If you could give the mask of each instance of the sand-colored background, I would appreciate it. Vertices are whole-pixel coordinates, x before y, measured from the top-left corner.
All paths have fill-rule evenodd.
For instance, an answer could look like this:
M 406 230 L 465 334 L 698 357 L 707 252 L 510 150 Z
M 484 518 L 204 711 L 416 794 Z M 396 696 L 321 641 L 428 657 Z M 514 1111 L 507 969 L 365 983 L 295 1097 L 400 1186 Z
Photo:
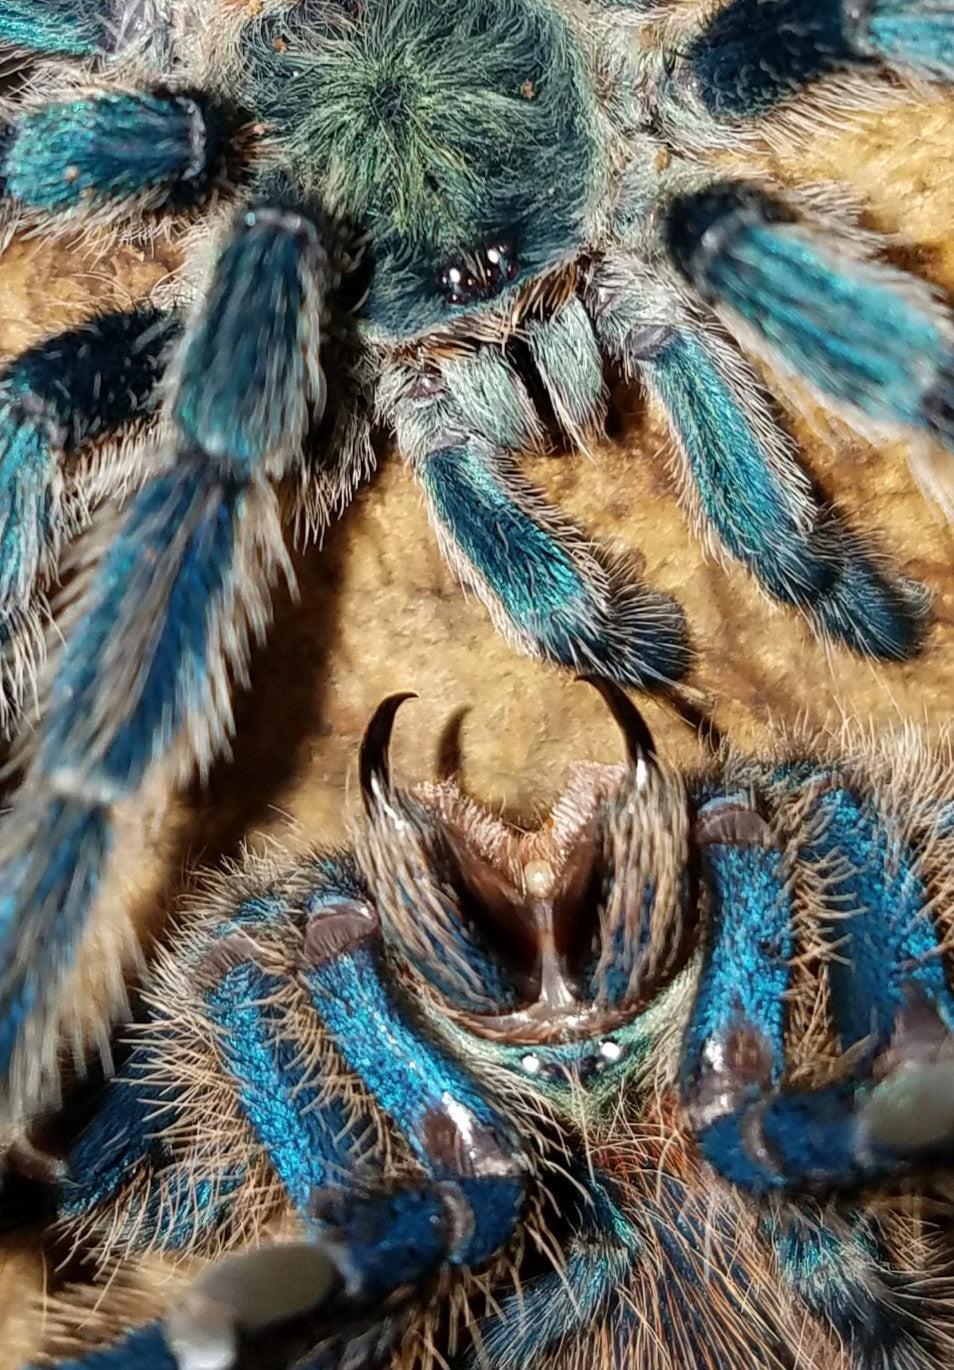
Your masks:
M 253 655 L 251 692 L 239 702 L 233 761 L 216 766 L 208 784 L 173 811 L 165 840 L 130 854 L 130 885 L 169 890 L 189 863 L 236 854 L 241 843 L 266 833 L 301 840 L 341 840 L 354 804 L 355 744 L 373 706 L 388 692 L 413 688 L 423 697 L 402 713 L 393 750 L 396 772 L 409 780 L 433 773 L 454 750 L 448 721 L 457 717 L 461 775 L 471 791 L 526 823 L 547 810 L 574 759 L 618 759 L 619 738 L 594 695 L 555 671 L 518 657 L 496 636 L 480 603 L 464 596 L 435 548 L 419 493 L 397 455 L 391 455 L 324 543 L 296 557 L 300 596 L 279 595 L 269 645 Z M 588 458 L 559 454 L 527 463 L 530 476 L 603 544 L 633 553 L 640 573 L 684 603 L 699 657 L 692 682 L 710 692 L 719 724 L 744 741 L 757 742 L 772 718 L 835 722 L 844 711 L 888 726 L 901 718 L 944 720 L 954 699 L 954 537 L 940 514 L 926 503 L 910 473 L 902 446 L 876 450 L 835 423 L 797 421 L 812 471 L 858 522 L 879 528 L 884 547 L 906 571 L 933 588 L 935 617 L 922 655 L 909 665 L 874 666 L 836 648 L 826 653 L 795 615 L 769 605 L 743 570 L 704 560 L 676 504 L 665 468 L 665 435 L 643 422 L 639 397 L 617 392 L 623 435 Z M 912 244 L 903 260 L 925 277 L 954 291 L 954 167 L 949 100 L 933 97 L 854 119 L 850 128 L 817 136 L 800 154 L 767 159 L 784 181 L 843 179 L 869 205 L 869 223 Z M 14 243 L 0 261 L 0 357 L 5 358 L 48 332 L 146 293 L 165 266 L 129 248 L 96 260 L 65 247 L 32 241 Z M 687 731 L 651 702 L 645 710 L 663 750 L 690 758 L 695 744 Z M 6 1309 L 22 1320 L 23 1256 L 0 1269 L 0 1328 Z

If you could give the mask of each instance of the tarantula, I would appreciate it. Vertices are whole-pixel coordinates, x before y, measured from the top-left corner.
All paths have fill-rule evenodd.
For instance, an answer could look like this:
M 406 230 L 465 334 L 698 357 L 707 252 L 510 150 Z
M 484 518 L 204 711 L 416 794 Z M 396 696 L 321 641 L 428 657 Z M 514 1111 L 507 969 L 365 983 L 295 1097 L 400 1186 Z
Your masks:
M 638 4 L 545 0 L 3 0 L 0 40 L 48 55 L 0 132 L 0 186 L 13 225 L 45 231 L 91 224 L 106 232 L 179 214 L 196 228 L 186 270 L 173 303 L 153 301 L 61 334 L 15 358 L 0 378 L 0 601 L 12 707 L 30 682 L 42 591 L 61 548 L 104 492 L 142 482 L 119 519 L 106 520 L 83 547 L 56 667 L 40 692 L 39 719 L 22 754 L 26 778 L 0 840 L 0 1103 L 9 1121 L 51 1097 L 60 1020 L 79 1018 L 83 988 L 69 973 L 114 841 L 116 816 L 155 771 L 205 767 L 230 727 L 230 681 L 244 672 L 249 636 L 264 632 L 272 581 L 287 569 L 274 482 L 285 482 L 299 511 L 321 526 L 371 467 L 371 425 L 389 428 L 421 483 L 442 549 L 506 634 L 524 651 L 634 687 L 675 680 L 689 657 L 681 610 L 593 549 L 523 482 L 513 461 L 555 427 L 579 445 L 604 422 L 604 358 L 643 382 L 668 418 L 688 506 L 708 538 L 747 565 L 770 594 L 801 609 L 820 630 L 870 654 L 897 658 L 915 650 L 925 610 L 920 590 L 889 571 L 810 484 L 754 368 L 732 339 L 799 379 L 861 427 L 954 443 L 951 319 L 926 286 L 877 259 L 876 244 L 811 198 L 728 177 L 698 152 L 739 141 L 816 79 L 843 68 L 876 80 L 878 64 L 947 81 L 954 69 L 951 9 L 893 0 L 853 5 L 735 0 L 714 17 L 677 14 L 653 27 Z
M 753 758 L 727 749 L 698 771 L 682 775 L 659 760 L 644 720 L 617 687 L 595 680 L 625 732 L 626 766 L 581 766 L 539 831 L 516 833 L 448 781 L 403 789 L 391 782 L 386 749 L 401 695 L 385 700 L 370 723 L 360 757 L 366 813 L 354 851 L 317 852 L 283 866 L 259 859 L 208 884 L 151 970 L 127 1059 L 70 1149 L 58 1188 L 59 1240 L 98 1264 L 100 1283 L 45 1298 L 49 1355 L 81 1370 L 212 1370 L 391 1365 L 566 1370 L 580 1366 L 939 1370 L 950 1363 L 954 1314 L 948 1201 L 927 1205 L 934 1174 L 954 1156 L 954 902 L 954 815 L 949 748 L 909 734 L 808 744 Z M 155 1255 L 209 1261 L 192 1286 L 180 1264 L 157 1283 Z

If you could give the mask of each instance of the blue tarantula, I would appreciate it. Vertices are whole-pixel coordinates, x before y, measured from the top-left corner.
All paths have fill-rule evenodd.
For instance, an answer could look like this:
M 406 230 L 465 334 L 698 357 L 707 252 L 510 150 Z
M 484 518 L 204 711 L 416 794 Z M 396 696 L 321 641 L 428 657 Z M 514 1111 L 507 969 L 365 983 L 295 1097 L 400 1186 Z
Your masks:
M 683 614 L 669 598 L 634 582 L 556 516 L 521 479 L 514 458 L 556 428 L 579 445 L 604 422 L 604 359 L 642 381 L 668 418 L 687 503 L 707 537 L 750 568 L 770 594 L 803 610 L 818 629 L 870 654 L 898 658 L 915 650 L 924 614 L 924 595 L 881 563 L 807 479 L 753 367 L 732 336 L 869 429 L 954 445 L 954 328 L 928 287 L 879 260 L 874 244 L 816 200 L 729 178 L 697 152 L 743 139 L 811 82 L 839 70 L 876 81 L 878 64 L 947 81 L 954 73 L 954 10 L 941 0 L 732 2 L 715 16 L 649 24 L 639 4 L 534 0 L 2 0 L 0 41 L 45 55 L 0 131 L 0 190 L 13 227 L 118 232 L 179 216 L 193 249 L 173 299 L 99 317 L 23 353 L 0 376 L 0 618 L 13 709 L 30 680 L 42 597 L 64 539 L 82 527 L 96 498 L 139 480 L 139 492 L 81 548 L 55 669 L 39 691 L 39 720 L 21 754 L 26 776 L 0 841 L 0 1115 L 16 1121 L 53 1092 L 60 1021 L 82 1017 L 84 990 L 71 968 L 113 847 L 117 816 L 156 772 L 205 767 L 230 727 L 230 682 L 244 672 L 249 636 L 264 631 L 272 582 L 287 569 L 277 483 L 304 517 L 320 527 L 370 468 L 372 426 L 390 429 L 421 483 L 442 548 L 515 644 L 541 657 L 636 687 L 677 679 L 688 666 Z M 118 965 L 121 937 L 101 954 Z
M 206 887 L 151 972 L 126 1061 L 69 1147 L 57 1193 L 59 1242 L 94 1259 L 101 1281 L 45 1298 L 48 1361 L 80 1370 L 336 1370 L 370 1366 L 574 1370 L 579 1366 L 741 1370 L 940 1370 L 951 1363 L 954 1329 L 951 1203 L 930 1197 L 954 1157 L 954 810 L 949 749 L 909 735 L 743 756 L 724 747 L 711 763 L 685 776 L 660 761 L 643 719 L 618 687 L 596 680 L 627 737 L 627 765 L 581 767 L 539 831 L 515 833 L 448 781 L 404 789 L 391 783 L 386 750 L 400 695 L 385 700 L 370 723 L 360 757 L 366 816 L 353 851 L 318 852 L 283 868 L 260 860 Z M 191 1260 L 158 1285 L 136 1273 L 155 1254 Z

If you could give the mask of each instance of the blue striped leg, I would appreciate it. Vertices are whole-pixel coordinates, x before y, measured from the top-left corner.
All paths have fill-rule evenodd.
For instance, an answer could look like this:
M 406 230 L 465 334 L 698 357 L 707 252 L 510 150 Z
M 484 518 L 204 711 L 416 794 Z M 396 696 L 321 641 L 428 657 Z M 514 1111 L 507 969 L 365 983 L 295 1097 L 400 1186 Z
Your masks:
M 223 171 L 225 152 L 230 130 L 226 116 L 201 91 L 108 92 L 22 111 L 0 130 L 0 194 L 29 210 L 85 213 L 98 207 L 128 200 L 140 208 L 184 208 L 198 203 L 210 193 Z
M 711 320 L 709 328 L 680 296 L 680 289 L 632 258 L 604 262 L 592 280 L 590 300 L 596 326 L 603 343 L 630 376 L 641 379 L 665 413 L 681 462 L 683 495 L 703 537 L 715 532 L 720 546 L 746 565 L 773 597 L 803 609 L 818 632 L 836 637 L 855 649 L 879 657 L 904 658 L 919 645 L 927 598 L 913 583 L 892 575 L 830 507 L 822 505 L 797 461 L 794 444 L 776 420 L 770 402 L 751 367 Z
M 156 1021 L 140 1035 L 138 1070 L 109 1086 L 101 1114 L 71 1156 L 74 1204 L 115 1204 L 130 1169 L 143 1163 L 143 1128 L 127 1126 L 130 1113 L 139 1114 L 145 1079 L 152 1078 L 154 1149 L 186 1150 L 165 1166 L 191 1182 L 191 1206 L 207 1212 L 187 1215 L 172 1196 L 185 1187 L 165 1185 L 165 1209 L 156 1214 L 154 1229 L 140 1228 L 139 1245 L 201 1249 L 209 1220 L 222 1232 L 237 1221 L 227 1210 L 255 1207 L 256 1197 L 236 1175 L 231 1204 L 209 1203 L 210 1194 L 189 1147 L 202 1146 L 209 1119 L 229 1113 L 231 1091 L 250 1137 L 239 1152 L 252 1169 L 260 1150 L 305 1224 L 307 1241 L 255 1251 L 214 1265 L 166 1320 L 164 1335 L 184 1359 L 213 1344 L 240 1365 L 261 1365 L 252 1354 L 264 1329 L 295 1316 L 307 1318 L 308 1344 L 321 1344 L 308 1363 L 332 1367 L 346 1342 L 350 1355 L 359 1343 L 377 1358 L 391 1346 L 404 1321 L 383 1303 L 402 1287 L 417 1295 L 445 1265 L 485 1265 L 511 1236 L 523 1212 L 524 1166 L 509 1130 L 459 1064 L 409 1020 L 384 968 L 376 915 L 347 861 L 319 862 L 306 891 L 244 903 L 231 918 L 184 930 L 183 941 L 155 990 Z M 403 1184 L 382 1186 L 381 1145 L 374 1140 L 381 1109 L 419 1167 Z M 108 1359 L 79 1362 L 125 1367 L 143 1346 L 161 1348 L 159 1328 L 140 1329 L 110 1351 Z M 183 1060 L 210 1052 L 222 1058 L 194 1071 L 194 1080 L 173 1081 Z M 283 1330 L 266 1333 L 276 1365 L 290 1363 Z M 192 1029 L 167 1056 L 176 1018 Z M 181 1099 L 160 1110 L 156 1099 L 179 1085 Z M 169 1227 L 192 1228 L 185 1243 Z M 415 1070 L 395 1069 L 395 1060 L 414 1062 Z
M 949 0 L 874 0 L 862 6 L 839 0 L 731 0 L 701 31 L 686 51 L 687 70 L 704 105 L 713 115 L 743 118 L 760 116 L 787 98 L 795 96 L 810 82 L 836 71 L 856 67 L 865 68 L 877 61 L 911 74 L 948 82 L 954 79 L 954 8 Z
M 703 1153 L 723 1176 L 750 1192 L 850 1189 L 870 1181 L 896 1176 L 915 1166 L 950 1159 L 954 1146 L 954 1070 L 949 1059 L 954 1009 L 914 852 L 893 843 L 873 804 L 834 784 L 821 792 L 807 812 L 800 857 L 816 866 L 824 910 L 823 933 L 834 950 L 828 965 L 833 1029 L 841 1048 L 859 1053 L 849 1074 L 813 1089 L 786 1085 L 787 1007 L 800 924 L 787 861 L 766 823 L 741 798 L 713 797 L 702 806 L 697 824 L 702 862 L 712 904 L 714 926 L 684 1044 L 680 1088 Z
M 668 252 L 685 277 L 746 344 L 765 354 L 772 363 L 828 400 L 845 406 L 861 425 L 888 431 L 902 429 L 928 435 L 954 449 L 954 334 L 949 316 L 923 283 L 863 254 L 857 245 L 824 223 L 805 218 L 773 194 L 744 182 L 728 181 L 674 199 L 667 211 L 663 232 Z
M 439 371 L 426 365 L 395 367 L 385 379 L 385 415 L 395 426 L 401 448 L 410 461 L 427 495 L 432 520 L 446 559 L 485 602 L 498 629 L 521 651 L 579 671 L 596 672 L 627 686 L 650 687 L 679 679 L 687 669 L 689 656 L 682 611 L 672 599 L 626 578 L 620 567 L 594 554 L 582 535 L 543 502 L 517 472 L 513 454 L 541 443 L 533 406 L 521 382 L 500 353 L 489 348 L 442 363 Z M 565 373 L 538 337 L 532 341 L 545 378 Z M 586 407 L 577 394 L 562 401 L 565 413 L 573 406 L 575 424 L 582 428 Z
M 324 1292 L 311 1335 L 324 1345 L 309 1357 L 309 1365 L 332 1368 L 340 1358 L 342 1343 L 365 1338 L 377 1357 L 399 1330 L 381 1304 L 402 1287 L 417 1293 L 446 1265 L 468 1268 L 484 1266 L 511 1237 L 523 1213 L 526 1169 L 509 1128 L 459 1063 L 408 1019 L 404 1004 L 386 972 L 376 914 L 365 899 L 347 893 L 339 878 L 324 882 L 308 901 L 299 983 L 344 1062 L 377 1108 L 382 1109 L 420 1167 L 420 1178 L 378 1189 L 367 1167 L 351 1181 L 358 1100 L 345 1084 L 337 1103 L 332 1080 L 311 1080 L 320 1097 L 314 1108 L 302 1107 L 301 1087 L 277 1054 L 291 1049 L 268 1032 L 278 1085 L 242 1100 L 247 1118 L 293 1198 L 312 1221 L 315 1246 L 334 1260 L 333 1296 Z M 289 1139 L 306 1127 L 325 1130 L 324 1147 L 302 1148 L 297 1159 L 290 1154 Z M 259 985 L 251 982 L 243 992 L 244 1014 L 259 1017 L 268 1010 Z M 314 1171 L 333 1138 L 338 1181 L 330 1188 Z M 192 1322 L 181 1318 L 169 1331 L 183 1342 L 202 1337 L 201 1306 Z M 288 1096 L 295 1118 L 290 1131 L 275 1120 L 274 1100 Z M 242 1049 L 242 1091 L 248 1091 L 248 1048 Z M 248 1031 L 236 1021 L 237 1033 L 226 1034 L 249 1041 Z M 414 1070 L 395 1069 L 395 1062 L 414 1062 Z M 243 1307 L 237 1298 L 232 1306 L 240 1322 Z M 244 1269 L 254 1272 L 253 1256 Z
M 315 1281 L 317 1312 L 308 1316 L 309 1336 L 316 1346 L 306 1360 L 313 1370 L 335 1370 L 346 1347 L 349 1360 L 361 1348 L 358 1364 L 379 1365 L 402 1329 L 402 1319 L 387 1302 L 399 1289 L 418 1295 L 444 1267 L 481 1268 L 510 1240 L 523 1213 L 526 1168 L 507 1125 L 458 1063 L 408 1019 L 385 971 L 378 927 L 370 905 L 333 895 L 313 903 L 304 938 L 302 984 L 344 1061 L 379 1108 L 383 1109 L 420 1166 L 422 1178 L 376 1190 L 370 1177 L 312 1190 L 307 1210 L 313 1225 L 313 1247 L 255 1252 L 238 1264 L 242 1282 L 223 1296 L 241 1367 L 243 1342 L 255 1366 L 256 1327 L 241 1335 L 248 1318 L 247 1281 L 262 1289 L 271 1320 L 277 1321 L 274 1284 L 268 1279 L 268 1263 L 287 1260 L 291 1270 L 324 1254 L 335 1266 L 328 1278 Z M 265 1143 L 275 1168 L 288 1174 L 288 1139 L 274 1121 L 272 1093 L 263 1094 L 246 1109 L 249 1123 Z M 201 1300 L 166 1322 L 167 1336 L 180 1348 L 205 1347 L 209 1338 L 206 1304 Z M 336 1113 L 312 1123 L 337 1140 L 339 1175 L 348 1158 L 340 1154 L 354 1136 L 355 1098 L 345 1096 Z M 282 1094 L 289 1092 L 298 1115 L 309 1112 L 287 1071 L 276 1058 Z M 289 1193 L 314 1177 L 315 1160 L 303 1152 Z M 251 984 L 243 996 L 249 1014 L 261 1013 L 261 985 Z M 316 1113 L 330 1096 L 327 1080 L 324 1084 Z M 414 1070 L 395 1069 L 395 1062 L 414 1062 Z M 268 1334 L 269 1347 L 283 1334 L 277 1330 Z
M 126 313 L 104 315 L 42 342 L 20 355 L 0 373 L 0 725 L 6 726 L 14 720 L 24 697 L 33 690 L 37 654 L 42 653 L 42 631 L 35 604 L 36 593 L 55 576 L 62 539 L 73 536 L 86 520 L 87 504 L 81 493 L 73 495 L 64 465 L 84 444 L 109 438 L 155 411 L 165 353 L 178 331 L 177 321 L 159 310 L 145 307 Z M 129 480 L 129 464 L 115 478 Z
M 78 602 L 31 748 L 18 806 L 0 831 L 0 1110 L 6 1117 L 49 1095 L 55 1054 L 57 999 L 101 882 L 112 840 L 116 805 L 135 796 L 153 764 L 167 758 L 184 775 L 195 757 L 204 770 L 230 727 L 229 676 L 242 678 L 250 634 L 262 635 L 269 612 L 269 587 L 286 561 L 271 481 L 297 463 L 306 427 L 323 404 L 319 327 L 329 276 L 320 230 L 309 218 L 290 209 L 261 205 L 241 215 L 221 251 L 204 305 L 183 346 L 169 415 L 174 435 L 164 468 L 137 494 Z M 116 959 L 124 926 L 104 955 Z M 19 1050 L 24 1032 L 30 1033 L 30 1051 Z

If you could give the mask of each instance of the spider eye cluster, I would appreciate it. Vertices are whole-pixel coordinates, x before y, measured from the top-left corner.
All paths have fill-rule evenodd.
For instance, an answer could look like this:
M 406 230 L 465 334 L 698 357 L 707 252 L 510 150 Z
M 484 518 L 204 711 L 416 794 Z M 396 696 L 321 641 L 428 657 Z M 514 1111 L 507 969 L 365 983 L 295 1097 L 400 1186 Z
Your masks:
M 514 281 L 518 275 L 519 263 L 514 244 L 504 239 L 499 239 L 480 248 L 471 256 L 450 262 L 441 269 L 438 278 L 439 287 L 448 303 L 457 306 L 465 306 L 494 298 L 508 284 Z
M 306 198 L 318 188 L 333 187 L 324 209 L 355 228 L 366 242 L 364 291 L 358 317 L 387 340 L 404 340 L 453 323 L 459 311 L 478 309 L 574 257 L 584 244 L 591 196 L 601 174 L 594 95 L 583 48 L 557 7 L 519 0 L 368 0 L 352 7 L 304 0 L 251 18 L 241 36 L 243 106 L 269 130 L 269 145 L 298 180 Z

